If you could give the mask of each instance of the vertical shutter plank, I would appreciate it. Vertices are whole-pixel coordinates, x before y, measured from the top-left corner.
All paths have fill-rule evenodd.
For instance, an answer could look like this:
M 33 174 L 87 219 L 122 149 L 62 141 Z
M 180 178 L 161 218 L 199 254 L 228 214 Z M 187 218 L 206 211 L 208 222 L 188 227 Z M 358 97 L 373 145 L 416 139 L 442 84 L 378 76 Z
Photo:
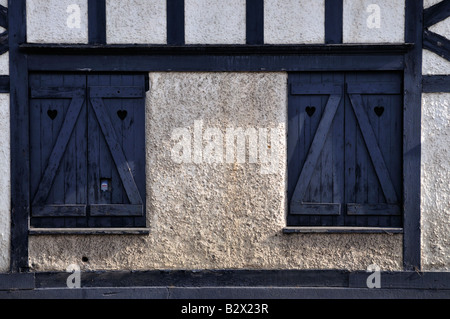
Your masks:
M 111 123 L 109 116 L 105 110 L 105 106 L 101 98 L 91 98 L 90 100 L 104 136 L 109 146 L 111 153 L 121 178 L 129 200 L 131 204 L 142 204 L 142 200 L 139 193 L 126 158 L 120 145 L 118 142 L 118 138 Z
M 292 201 L 301 202 L 304 197 L 314 171 L 316 164 L 318 160 L 335 115 L 341 99 L 341 95 L 330 95 L 328 102 L 314 138 L 298 182 L 294 192 L 294 195 Z
M 361 95 L 355 95 L 349 95 L 353 109 L 358 119 L 363 137 L 365 141 L 378 177 L 385 196 L 388 203 L 398 203 L 397 196 L 387 169 L 382 155 L 372 129 L 368 120 L 366 112 L 364 110 L 364 104 Z
M 84 99 L 79 97 L 74 97 L 71 102 L 61 130 L 57 139 L 54 147 L 49 158 L 48 164 L 43 176 L 37 192 L 34 198 L 33 203 L 37 205 L 45 203 L 54 180 L 57 171 L 71 135 L 72 133 L 84 102 Z M 42 147 L 42 140 L 41 145 Z

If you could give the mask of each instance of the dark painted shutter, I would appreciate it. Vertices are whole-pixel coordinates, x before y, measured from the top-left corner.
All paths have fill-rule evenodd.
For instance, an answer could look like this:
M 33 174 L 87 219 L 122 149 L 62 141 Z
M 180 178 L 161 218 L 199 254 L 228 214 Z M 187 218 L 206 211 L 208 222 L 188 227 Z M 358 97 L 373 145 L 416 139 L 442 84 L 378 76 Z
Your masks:
M 343 74 L 335 73 L 304 73 L 293 75 L 290 80 L 289 123 L 288 152 L 290 207 L 290 217 L 294 216 L 296 221 L 305 225 L 334 225 L 341 214 L 341 205 L 344 199 L 343 154 L 344 150 L 343 145 L 343 92 Z
M 145 146 L 144 142 L 145 132 L 144 122 L 145 116 L 145 82 L 143 76 L 98 75 L 88 77 L 89 101 L 89 146 L 88 154 L 89 163 L 88 176 L 89 184 L 88 193 L 91 216 L 143 216 L 145 189 Z M 110 187 L 106 190 L 102 190 L 101 183 L 106 182 Z
M 146 225 L 145 213 L 145 102 L 146 80 L 145 75 L 94 75 L 66 74 L 31 74 L 30 79 L 30 155 L 32 204 L 31 211 L 31 226 L 39 228 L 96 227 L 142 227 Z
M 30 75 L 30 151 L 32 208 L 31 212 L 33 217 L 70 216 L 85 216 L 87 203 L 86 192 L 86 134 L 84 117 L 86 113 L 85 87 L 86 83 L 85 76 L 79 75 Z
M 288 186 L 289 209 L 288 224 L 304 226 L 363 226 L 396 227 L 401 226 L 402 154 L 402 88 L 401 75 L 394 73 L 304 73 L 290 75 L 288 158 L 289 173 Z
M 368 226 L 401 226 L 402 200 L 402 151 L 403 119 L 402 82 L 401 75 L 396 73 L 348 73 L 346 77 L 346 120 L 345 135 L 346 155 L 345 159 L 346 181 L 346 220 L 348 224 Z

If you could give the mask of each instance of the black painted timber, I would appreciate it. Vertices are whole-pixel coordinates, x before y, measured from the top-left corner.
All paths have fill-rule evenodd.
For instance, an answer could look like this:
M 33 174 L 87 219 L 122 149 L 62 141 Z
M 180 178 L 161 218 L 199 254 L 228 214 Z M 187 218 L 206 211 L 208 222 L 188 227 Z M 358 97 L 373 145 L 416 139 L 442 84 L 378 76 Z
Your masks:
M 91 44 L 105 44 L 107 40 L 106 37 L 106 4 L 105 0 L 88 0 L 88 42 Z
M 403 183 L 404 187 L 403 192 L 403 227 L 404 231 L 403 240 L 403 260 L 404 270 L 421 270 L 421 253 L 420 190 L 421 180 L 420 176 L 421 168 L 421 104 L 422 82 L 422 46 L 423 24 L 423 0 L 406 0 L 405 4 L 406 8 L 405 15 L 405 42 L 410 43 L 414 43 L 414 48 L 405 55 L 404 86 L 403 153 Z
M 427 76 L 423 76 L 422 83 L 422 91 L 425 93 L 449 93 L 450 91 L 450 76 L 448 75 L 429 75 Z
M 8 290 L 15 289 L 13 290 L 22 289 L 35 289 L 35 282 L 34 273 L 11 273 L 9 274 L 0 274 L 0 290 Z
M 427 28 L 449 17 L 450 15 L 450 1 L 446 0 L 444 0 L 424 10 L 423 14 L 424 18 L 424 28 Z
M 167 45 L 183 45 L 185 42 L 185 31 L 184 0 L 167 0 Z
M 28 229 L 30 200 L 29 187 L 29 145 L 28 126 L 29 122 L 28 115 L 28 82 L 27 57 L 19 51 L 19 45 L 26 41 L 26 0 L 9 0 L 9 20 L 10 74 L 10 90 L 11 156 L 11 238 L 10 271 L 15 272 L 28 271 Z
M 343 42 L 343 0 L 325 0 L 325 43 L 330 44 L 339 44 Z
M 0 93 L 9 93 L 10 91 L 10 77 L 6 75 L 0 75 Z
M 450 61 L 450 40 L 438 34 L 432 32 L 428 30 L 425 30 L 423 34 L 423 48 L 427 49 L 435 53 L 445 59 L 449 61 Z
M 264 0 L 246 0 L 246 43 L 250 45 L 260 45 L 264 43 Z

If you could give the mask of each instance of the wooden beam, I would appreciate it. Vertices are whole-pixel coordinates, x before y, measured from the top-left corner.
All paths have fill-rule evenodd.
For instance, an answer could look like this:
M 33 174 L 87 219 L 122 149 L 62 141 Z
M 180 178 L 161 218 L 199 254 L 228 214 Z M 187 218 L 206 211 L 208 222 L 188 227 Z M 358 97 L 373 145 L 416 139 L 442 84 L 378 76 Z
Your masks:
M 184 6 L 185 8 L 184 0 L 167 0 L 167 44 L 172 45 L 181 45 L 185 44 L 185 25 Z
M 450 40 L 438 34 L 432 32 L 428 30 L 425 30 L 423 34 L 423 48 L 427 49 L 435 53 L 441 57 L 449 61 L 450 61 Z
M 88 42 L 91 44 L 106 44 L 106 5 L 105 0 L 88 0 Z
M 325 0 L 325 43 L 330 44 L 339 44 L 343 42 L 343 0 Z
M 246 43 L 251 45 L 264 44 L 264 0 L 246 0 Z
M 450 76 L 448 75 L 431 75 L 427 76 L 423 76 L 422 83 L 422 92 L 425 93 L 450 93 Z
M 425 29 L 444 20 L 450 16 L 450 1 L 446 0 L 444 0 L 424 10 L 423 14 L 424 18 L 424 24 L 423 26 Z

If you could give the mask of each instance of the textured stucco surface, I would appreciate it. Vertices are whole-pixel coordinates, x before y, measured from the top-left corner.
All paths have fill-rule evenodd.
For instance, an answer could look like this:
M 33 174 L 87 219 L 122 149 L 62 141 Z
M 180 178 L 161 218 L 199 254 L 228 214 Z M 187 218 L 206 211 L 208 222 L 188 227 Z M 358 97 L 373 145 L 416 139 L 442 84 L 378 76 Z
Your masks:
M 26 0 L 27 20 L 27 41 L 31 43 L 88 43 L 87 0 Z M 80 9 L 80 27 L 68 27 L 73 25 L 67 22 L 71 15 L 71 11 L 68 14 L 67 10 L 70 5 L 77 5 Z M 74 22 L 71 18 L 69 21 Z
M 219 0 L 185 0 L 185 40 L 186 44 L 245 44 L 246 40 L 246 0 L 229 0 L 225 1 Z
M 35 236 L 30 237 L 30 264 L 34 270 L 64 270 L 69 264 L 76 263 L 84 269 L 137 269 L 238 269 L 242 268 L 261 269 L 317 269 L 321 268 L 364 269 L 374 262 L 385 270 L 398 270 L 402 268 L 402 236 L 383 234 L 305 234 L 285 235 L 281 232 L 285 224 L 286 145 L 287 73 L 151 73 L 150 78 L 151 88 L 147 97 L 147 195 L 149 235 Z M 194 135 L 194 121 L 203 121 L 203 135 L 211 127 L 223 132 L 228 128 L 278 128 L 279 145 L 270 141 L 271 151 L 278 147 L 279 153 L 275 170 L 270 174 L 262 173 L 260 163 L 207 163 L 203 161 L 188 163 L 178 163 L 173 160 L 172 150 L 177 141 L 172 134 L 181 128 Z M 89 262 L 80 262 L 83 256 L 89 257 Z
M 430 51 L 425 49 L 423 50 L 423 54 L 422 73 L 425 75 L 437 75 L 450 74 L 450 61 L 449 61 Z
M 405 0 L 344 0 L 343 25 L 343 43 L 404 43 L 405 8 Z M 373 12 L 367 12 L 367 8 L 371 5 L 377 5 L 380 9 L 380 23 L 379 28 L 376 27 L 370 28 L 366 22 Z
M 325 0 L 264 0 L 264 39 L 265 43 L 274 44 L 291 44 L 314 43 L 324 43 L 325 39 L 325 29 L 324 25 L 325 15 Z
M 441 93 L 437 94 L 423 94 L 422 103 L 422 143 L 421 198 L 422 252 L 422 265 L 425 270 L 441 270 L 450 271 L 450 148 L 450 93 Z
M 443 0 L 424 0 L 424 8 L 427 8 L 432 6 L 442 1 Z
M 9 270 L 10 248 L 10 144 L 10 134 L 9 129 L 10 125 L 9 120 L 9 94 L 0 94 L 0 272 L 5 272 Z
M 129 0 L 125 1 L 121 0 L 106 0 L 107 34 L 107 42 L 112 44 L 121 43 L 158 44 L 164 44 L 167 42 L 166 21 L 166 0 Z

